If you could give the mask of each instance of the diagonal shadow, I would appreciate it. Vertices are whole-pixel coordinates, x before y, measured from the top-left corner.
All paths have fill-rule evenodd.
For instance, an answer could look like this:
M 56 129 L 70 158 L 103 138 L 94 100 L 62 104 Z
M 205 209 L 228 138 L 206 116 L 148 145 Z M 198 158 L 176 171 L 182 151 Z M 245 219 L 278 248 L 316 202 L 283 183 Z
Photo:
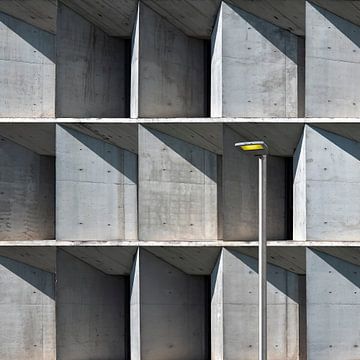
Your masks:
M 38 51 L 52 62 L 55 63 L 55 35 L 52 34 L 28 24 L 15 18 L 5 14 L 0 11 L 0 22 L 6 26 L 20 37 L 32 47 Z
M 40 291 L 42 293 L 50 298 L 54 300 L 55 298 L 55 281 L 54 274 L 45 271 L 20 262 L 15 260 L 0 256 L 0 265 L 4 267 L 17 276 Z

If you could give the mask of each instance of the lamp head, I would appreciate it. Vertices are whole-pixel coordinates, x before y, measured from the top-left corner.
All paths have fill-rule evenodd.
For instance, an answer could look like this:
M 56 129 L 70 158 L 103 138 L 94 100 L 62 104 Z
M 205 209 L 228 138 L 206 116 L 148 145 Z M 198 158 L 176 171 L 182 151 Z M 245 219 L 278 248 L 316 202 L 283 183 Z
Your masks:
M 263 141 L 249 141 L 247 142 L 240 142 L 235 144 L 235 148 L 236 147 L 240 150 L 249 155 L 258 156 L 268 155 L 268 148 L 267 144 Z

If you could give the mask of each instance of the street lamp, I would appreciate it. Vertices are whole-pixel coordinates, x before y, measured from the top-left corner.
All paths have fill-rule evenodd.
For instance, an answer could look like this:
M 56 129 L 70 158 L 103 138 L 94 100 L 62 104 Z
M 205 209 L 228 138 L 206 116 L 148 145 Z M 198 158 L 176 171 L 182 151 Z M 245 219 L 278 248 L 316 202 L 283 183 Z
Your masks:
M 267 274 L 266 235 L 266 193 L 267 181 L 266 177 L 267 169 L 267 160 L 268 148 L 265 142 L 261 141 L 254 141 L 250 142 L 240 142 L 235 144 L 235 146 L 248 155 L 253 155 L 259 158 L 259 221 L 258 248 L 259 296 L 259 319 L 258 360 L 267 360 Z

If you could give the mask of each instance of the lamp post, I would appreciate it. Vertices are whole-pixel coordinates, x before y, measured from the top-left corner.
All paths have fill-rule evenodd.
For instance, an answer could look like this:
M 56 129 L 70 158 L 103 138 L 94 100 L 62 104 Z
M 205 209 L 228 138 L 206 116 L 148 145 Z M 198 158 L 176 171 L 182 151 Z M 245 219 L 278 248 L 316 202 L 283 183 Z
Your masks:
M 251 142 L 240 142 L 235 144 L 235 146 L 248 155 L 253 155 L 258 157 L 259 165 L 259 218 L 258 247 L 258 255 L 259 291 L 259 317 L 258 350 L 258 360 L 267 360 L 267 254 L 266 247 L 267 243 L 266 232 L 266 201 L 267 179 L 267 160 L 268 148 L 265 142 L 261 141 L 253 141 Z

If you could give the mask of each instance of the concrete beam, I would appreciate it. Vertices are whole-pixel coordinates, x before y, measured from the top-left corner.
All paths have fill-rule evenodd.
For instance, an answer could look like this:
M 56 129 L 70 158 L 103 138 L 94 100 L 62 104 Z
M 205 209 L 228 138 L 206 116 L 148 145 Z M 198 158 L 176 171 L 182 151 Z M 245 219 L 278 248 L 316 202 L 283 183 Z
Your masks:
M 206 116 L 207 102 L 207 95 L 205 91 L 206 83 L 206 70 L 205 61 L 206 49 L 204 41 L 187 36 L 170 23 L 140 1 L 133 34 L 132 43 L 131 76 L 131 106 L 130 114 L 131 118 L 144 117 L 171 117 L 184 116 L 189 117 Z
M 217 213 L 217 158 L 215 154 L 160 132 L 140 126 L 139 131 L 139 239 L 152 241 L 171 240 L 177 241 L 186 240 L 216 240 L 218 236 Z
M 349 263 L 334 257 L 312 249 L 307 249 L 307 338 L 308 360 L 319 360 L 343 358 L 344 359 L 355 359 L 360 357 L 359 335 L 358 326 L 360 320 L 359 281 L 360 267 Z
M 107 275 L 88 265 L 65 252 L 59 249 L 57 253 L 56 311 L 57 349 L 57 360 L 79 359 L 83 360 L 91 358 L 96 359 L 126 359 L 128 351 L 128 337 L 127 312 L 128 294 L 126 277 Z
M 56 117 L 128 117 L 128 92 L 127 67 L 130 57 L 125 40 L 108 36 L 101 30 L 64 5 L 59 1 L 58 8 L 57 33 L 56 104 Z
M 57 153 L 56 170 L 56 240 L 114 240 L 118 239 L 137 240 L 137 162 L 136 155 L 120 148 L 76 131 L 57 125 L 56 132 L 56 149 Z
M 55 307 L 55 280 L 53 274 L 8 258 L 0 256 L 0 316 L 1 320 L 0 335 L 0 358 L 10 360 L 28 359 L 33 360 L 43 359 L 56 360 L 56 354 Z
M 356 85 L 360 80 L 360 62 L 358 53 L 360 41 L 360 27 L 353 24 L 307 1 L 306 6 L 306 107 L 306 117 L 347 117 L 360 116 L 360 100 Z
M 50 239 L 54 238 L 54 158 L 47 156 L 41 156 L 32 152 L 31 151 L 0 136 L 0 240 L 5 240 L 9 241 Z
M 221 6 L 212 36 L 211 83 L 211 117 L 239 116 L 244 117 L 299 117 L 303 112 L 303 48 L 302 40 L 298 37 L 236 7 L 223 2 Z
M 0 12 L 0 117 L 53 117 L 55 113 L 55 39 L 54 35 Z
M 358 199 L 360 195 L 358 181 L 360 175 L 359 171 L 360 143 L 348 139 L 329 132 L 306 125 L 302 139 L 299 144 L 294 159 L 294 216 L 293 220 L 294 226 L 294 240 L 324 240 L 354 241 L 359 239 L 358 229 L 359 223 L 359 203 Z

